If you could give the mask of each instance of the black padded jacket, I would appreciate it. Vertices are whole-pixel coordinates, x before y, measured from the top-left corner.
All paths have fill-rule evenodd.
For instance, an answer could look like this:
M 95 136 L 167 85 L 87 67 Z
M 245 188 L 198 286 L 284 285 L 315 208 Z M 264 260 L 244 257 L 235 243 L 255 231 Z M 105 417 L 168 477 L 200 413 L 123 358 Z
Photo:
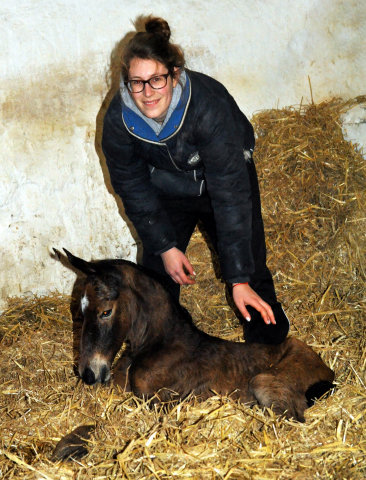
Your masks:
M 200 195 L 204 188 L 209 196 L 214 212 L 218 241 L 218 251 L 223 278 L 227 281 L 248 281 L 255 270 L 251 248 L 251 191 L 244 150 L 253 151 L 255 142 L 253 128 L 232 97 L 221 83 L 204 74 L 186 70 L 188 80 L 184 89 L 181 104 L 177 106 L 178 115 L 172 115 L 167 125 L 158 136 L 135 114 L 123 105 L 120 92 L 116 93 L 105 115 L 102 145 L 114 190 L 122 199 L 126 213 L 134 225 L 145 248 L 150 253 L 160 254 L 176 244 L 175 234 L 164 210 L 164 197 Z

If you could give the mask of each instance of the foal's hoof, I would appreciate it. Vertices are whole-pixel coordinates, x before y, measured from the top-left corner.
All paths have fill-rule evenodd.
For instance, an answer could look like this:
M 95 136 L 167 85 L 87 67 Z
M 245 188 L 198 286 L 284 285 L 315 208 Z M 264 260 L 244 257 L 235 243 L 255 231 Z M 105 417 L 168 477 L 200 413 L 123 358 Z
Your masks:
M 90 435 L 95 429 L 94 425 L 85 425 L 78 427 L 68 434 L 61 439 L 58 443 L 50 460 L 54 462 L 61 460 L 66 460 L 69 458 L 80 458 L 84 456 L 89 452 L 87 446 Z

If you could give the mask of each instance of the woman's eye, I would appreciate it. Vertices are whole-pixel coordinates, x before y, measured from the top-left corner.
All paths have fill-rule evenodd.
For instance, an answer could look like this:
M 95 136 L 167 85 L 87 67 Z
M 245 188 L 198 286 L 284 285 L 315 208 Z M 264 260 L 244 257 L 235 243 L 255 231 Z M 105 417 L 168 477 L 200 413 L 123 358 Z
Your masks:
M 162 78 L 163 77 L 157 76 L 155 77 L 153 77 L 152 80 L 153 83 L 157 83 L 161 82 Z
M 134 80 L 130 81 L 130 84 L 136 86 L 141 85 L 142 83 L 141 81 L 137 80 Z
M 101 313 L 100 317 L 102 318 L 106 318 L 110 317 L 112 313 L 112 309 L 108 309 L 110 310 L 106 310 Z

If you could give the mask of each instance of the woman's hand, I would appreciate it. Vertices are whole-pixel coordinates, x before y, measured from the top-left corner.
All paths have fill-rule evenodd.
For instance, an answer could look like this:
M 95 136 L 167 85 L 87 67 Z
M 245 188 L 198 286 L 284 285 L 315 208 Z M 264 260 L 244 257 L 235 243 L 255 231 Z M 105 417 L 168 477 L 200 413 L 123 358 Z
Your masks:
M 258 311 L 259 311 L 263 319 L 266 324 L 276 324 L 273 312 L 269 304 L 263 301 L 259 295 L 255 293 L 249 285 L 250 284 L 240 284 L 233 287 L 233 298 L 236 305 L 245 319 L 249 322 L 251 318 L 246 308 L 246 305 L 250 305 Z
M 178 249 L 174 247 L 161 254 L 164 265 L 166 271 L 177 284 L 184 285 L 197 283 L 192 279 L 187 275 L 196 275 L 191 264 L 183 252 Z

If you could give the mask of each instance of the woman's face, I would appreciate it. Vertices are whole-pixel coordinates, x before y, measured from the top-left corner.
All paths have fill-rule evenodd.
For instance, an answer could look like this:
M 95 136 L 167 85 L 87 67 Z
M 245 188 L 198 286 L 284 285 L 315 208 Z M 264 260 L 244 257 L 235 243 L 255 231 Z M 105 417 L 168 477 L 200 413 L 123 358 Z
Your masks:
M 164 88 L 155 90 L 147 82 L 143 91 L 138 93 L 130 93 L 138 109 L 147 117 L 159 121 L 163 121 L 165 117 L 172 99 L 173 89 L 177 84 L 177 79 L 173 79 L 170 75 L 167 80 L 167 84 Z M 135 58 L 130 62 L 129 76 L 129 80 L 148 80 L 155 76 L 168 73 L 168 69 L 161 63 L 154 60 L 146 60 Z

